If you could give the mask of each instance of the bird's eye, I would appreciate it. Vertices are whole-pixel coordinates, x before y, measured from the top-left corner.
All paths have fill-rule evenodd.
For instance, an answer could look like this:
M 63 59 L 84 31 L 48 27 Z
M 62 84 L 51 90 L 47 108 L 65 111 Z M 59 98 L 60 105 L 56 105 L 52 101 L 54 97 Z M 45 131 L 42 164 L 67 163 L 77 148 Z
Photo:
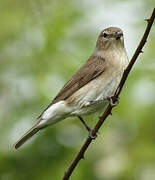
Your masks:
M 103 37 L 107 37 L 107 33 L 103 33 Z

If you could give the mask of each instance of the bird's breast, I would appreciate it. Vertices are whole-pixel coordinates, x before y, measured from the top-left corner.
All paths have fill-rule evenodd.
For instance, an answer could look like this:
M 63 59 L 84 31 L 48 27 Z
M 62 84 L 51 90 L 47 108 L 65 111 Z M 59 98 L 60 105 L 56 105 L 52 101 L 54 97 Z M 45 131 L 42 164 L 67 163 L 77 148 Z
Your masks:
M 122 53 L 120 56 L 119 52 L 117 55 L 112 53 L 110 59 L 107 60 L 110 61 L 106 63 L 107 65 L 104 72 L 94 79 L 84 86 L 78 90 L 71 96 L 67 99 L 67 104 L 75 108 L 75 114 L 86 113 L 90 113 L 97 109 L 98 108 L 98 103 L 95 104 L 91 107 L 86 108 L 85 104 L 92 101 L 96 101 L 96 102 L 100 100 L 106 99 L 109 97 L 113 96 L 114 93 L 120 81 L 124 71 L 128 63 L 128 59 L 126 55 Z
M 83 87 L 74 93 L 67 101 L 69 105 L 73 107 L 73 109 L 75 109 L 76 110 L 71 113 L 78 115 L 76 114 L 88 114 L 93 112 L 100 108 L 101 105 L 102 109 L 103 107 L 102 103 L 100 106 L 97 102 L 95 106 L 95 104 L 89 107 L 85 107 L 87 103 L 93 101 L 97 101 L 95 102 L 105 99 L 105 101 L 108 97 L 112 96 L 117 87 L 121 77 L 121 74 L 111 73 L 110 72 L 109 77 L 107 73 L 105 74 L 100 75 L 100 76 L 93 80 Z

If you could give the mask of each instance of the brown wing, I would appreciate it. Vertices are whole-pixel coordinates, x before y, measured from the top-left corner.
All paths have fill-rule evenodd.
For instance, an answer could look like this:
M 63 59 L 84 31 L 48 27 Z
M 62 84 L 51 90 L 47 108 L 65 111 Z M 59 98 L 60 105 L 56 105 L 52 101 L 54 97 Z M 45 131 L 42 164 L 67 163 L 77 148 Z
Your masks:
M 48 107 L 57 102 L 61 100 L 64 100 L 71 96 L 71 95 L 85 85 L 98 76 L 105 71 L 105 59 L 97 56 L 91 56 L 83 66 L 79 69 L 77 73 L 72 76 L 72 77 L 64 86 L 60 91 L 56 97 L 55 97 L 51 103 L 45 110 L 49 108 Z
M 105 60 L 96 56 L 91 56 L 85 64 L 81 67 L 77 73 L 72 76 L 72 77 L 65 85 L 60 91 L 56 97 L 53 100 L 51 104 L 53 104 L 61 100 L 64 100 L 71 96 L 72 94 L 88 83 L 93 79 L 100 75 L 105 69 Z

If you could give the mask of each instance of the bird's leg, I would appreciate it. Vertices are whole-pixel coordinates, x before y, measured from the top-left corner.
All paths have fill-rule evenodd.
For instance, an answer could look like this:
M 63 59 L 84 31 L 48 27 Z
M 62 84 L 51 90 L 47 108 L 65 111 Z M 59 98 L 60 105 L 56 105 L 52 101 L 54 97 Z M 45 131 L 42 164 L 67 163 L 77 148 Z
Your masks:
M 91 129 L 86 123 L 81 116 L 78 116 L 78 117 L 83 124 L 89 133 L 91 130 Z
M 95 135 L 92 135 L 92 130 L 86 123 L 81 116 L 78 116 L 78 117 L 87 130 L 89 132 L 89 136 L 91 139 L 95 139 L 97 136 L 98 135 L 93 136 Z
M 110 98 L 107 98 L 112 108 L 113 107 L 117 105 L 118 105 L 119 101 L 119 96 L 114 103 L 114 101 L 113 101 L 112 97 L 108 97 Z

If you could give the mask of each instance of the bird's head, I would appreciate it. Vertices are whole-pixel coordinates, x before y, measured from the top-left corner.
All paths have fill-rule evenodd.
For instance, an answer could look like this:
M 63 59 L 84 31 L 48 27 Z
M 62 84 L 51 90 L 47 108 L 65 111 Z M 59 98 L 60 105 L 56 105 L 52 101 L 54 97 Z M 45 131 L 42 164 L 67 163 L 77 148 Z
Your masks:
M 98 50 L 106 50 L 114 48 L 115 50 L 115 48 L 119 48 L 124 47 L 124 43 L 123 32 L 120 28 L 114 27 L 111 27 L 104 29 L 100 34 L 98 38 L 96 46 Z

